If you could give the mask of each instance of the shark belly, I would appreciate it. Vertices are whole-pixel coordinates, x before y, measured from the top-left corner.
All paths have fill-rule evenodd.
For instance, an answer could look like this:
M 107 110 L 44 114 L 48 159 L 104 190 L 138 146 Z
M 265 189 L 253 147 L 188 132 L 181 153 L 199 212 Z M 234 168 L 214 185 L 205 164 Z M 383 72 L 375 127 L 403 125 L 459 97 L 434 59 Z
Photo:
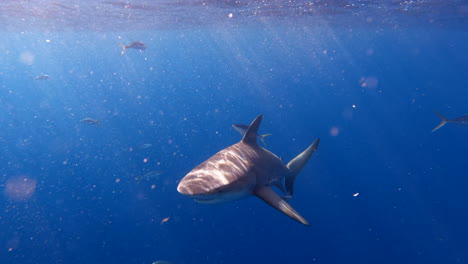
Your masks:
M 210 204 L 223 203 L 232 201 L 247 197 L 252 195 L 253 191 L 253 188 L 249 188 L 249 189 L 233 191 L 216 194 L 212 195 L 208 194 L 195 195 L 190 198 L 194 199 L 194 200 L 199 203 L 206 204 Z

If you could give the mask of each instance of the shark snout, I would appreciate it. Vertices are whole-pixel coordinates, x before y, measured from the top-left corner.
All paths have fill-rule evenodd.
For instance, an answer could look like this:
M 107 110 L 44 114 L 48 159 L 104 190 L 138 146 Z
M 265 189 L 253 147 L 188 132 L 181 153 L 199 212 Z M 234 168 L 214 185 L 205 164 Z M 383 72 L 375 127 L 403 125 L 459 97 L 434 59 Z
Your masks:
M 193 195 L 193 191 L 189 188 L 188 187 L 186 183 L 187 182 L 182 180 L 178 185 L 177 187 L 177 191 L 182 194 L 187 195 Z
M 187 182 L 185 179 L 182 179 L 178 185 L 177 187 L 177 191 L 182 194 L 187 195 L 193 195 L 193 191 L 188 187 Z
M 189 174 L 181 180 L 177 188 L 178 192 L 185 195 L 192 196 L 208 194 L 213 188 L 212 184 L 210 184 L 209 179 L 208 181 L 206 177 L 203 177 L 203 175 L 195 174 Z

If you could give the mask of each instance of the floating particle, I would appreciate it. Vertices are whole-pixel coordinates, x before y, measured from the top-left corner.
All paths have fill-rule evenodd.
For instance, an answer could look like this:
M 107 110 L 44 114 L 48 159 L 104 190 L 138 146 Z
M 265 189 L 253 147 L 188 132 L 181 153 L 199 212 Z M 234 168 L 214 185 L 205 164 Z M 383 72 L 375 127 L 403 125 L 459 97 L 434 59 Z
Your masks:
M 339 129 L 336 127 L 332 127 L 330 130 L 330 135 L 333 136 L 337 136 L 339 133 Z
M 354 192 L 353 196 L 356 197 L 359 195 L 359 192 L 355 193 Z
M 35 55 L 33 53 L 26 51 L 21 53 L 19 59 L 20 62 L 26 65 L 33 65 L 35 60 Z
M 361 77 L 361 80 L 360 78 L 359 82 L 362 88 L 366 88 L 373 89 L 377 88 L 378 84 L 378 79 L 375 77 L 371 76 L 367 76 L 365 77 Z
M 22 176 L 13 178 L 7 180 L 5 188 L 4 193 L 8 199 L 16 201 L 22 201 L 30 199 L 34 195 L 37 185 L 37 181 L 26 176 Z
M 167 222 L 168 220 L 169 222 L 170 217 L 165 217 L 167 218 L 162 219 L 160 223 L 161 225 Z

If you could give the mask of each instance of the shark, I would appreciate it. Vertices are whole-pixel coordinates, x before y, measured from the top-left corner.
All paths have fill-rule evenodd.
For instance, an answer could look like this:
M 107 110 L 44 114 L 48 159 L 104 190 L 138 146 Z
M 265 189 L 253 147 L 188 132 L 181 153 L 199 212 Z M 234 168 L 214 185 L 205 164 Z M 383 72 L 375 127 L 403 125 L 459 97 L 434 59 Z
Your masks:
M 317 151 L 320 139 L 317 139 L 301 153 L 285 165 L 280 158 L 257 143 L 257 135 L 263 116 L 259 115 L 249 126 L 241 141 L 222 150 L 194 168 L 182 178 L 177 187 L 178 192 L 191 198 L 200 203 L 221 203 L 236 200 L 250 196 L 256 196 L 274 208 L 300 223 L 310 225 L 308 221 L 303 217 L 289 204 L 274 191 L 272 187 L 276 186 L 281 190 L 287 192 L 289 196 L 293 194 L 293 188 L 296 177 L 316 150 Z

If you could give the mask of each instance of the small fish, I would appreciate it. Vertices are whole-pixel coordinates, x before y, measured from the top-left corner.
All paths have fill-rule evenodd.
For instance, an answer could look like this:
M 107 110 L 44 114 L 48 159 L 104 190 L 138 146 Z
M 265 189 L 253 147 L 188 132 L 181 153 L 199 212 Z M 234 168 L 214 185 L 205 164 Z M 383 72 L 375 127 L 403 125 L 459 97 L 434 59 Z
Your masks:
M 434 114 L 438 115 L 441 120 L 440 124 L 435 127 L 432 131 L 433 132 L 439 129 L 443 126 L 448 123 L 454 123 L 462 125 L 468 125 L 468 115 L 463 115 L 463 116 L 452 119 L 448 119 L 441 114 L 437 112 Z
M 146 144 L 143 144 L 138 148 L 143 149 L 147 149 L 152 147 L 152 144 L 148 144 L 150 143 Z
M 244 124 L 233 124 L 232 127 L 237 131 L 243 136 L 244 136 L 249 126 Z M 271 135 L 272 134 L 264 134 L 262 135 L 257 135 L 265 146 L 267 146 L 266 142 L 265 142 L 264 138 Z
M 138 181 L 143 180 L 150 180 L 158 178 L 159 176 L 163 174 L 163 172 L 161 171 L 151 171 L 141 176 L 134 177 L 136 178 L 134 179 Z
M 146 45 L 142 42 L 138 41 L 135 41 L 128 45 L 126 45 L 119 43 L 119 44 L 122 48 L 121 56 L 122 55 L 125 53 L 126 49 L 136 49 L 141 51 L 146 49 Z
M 99 127 L 99 120 L 94 119 L 90 118 L 83 118 L 85 119 L 80 120 L 80 122 L 85 123 L 91 124 L 94 125 L 98 125 Z
M 49 76 L 45 74 L 40 74 L 42 75 L 39 75 L 35 77 L 34 76 L 34 80 L 47 80 L 51 78 Z

